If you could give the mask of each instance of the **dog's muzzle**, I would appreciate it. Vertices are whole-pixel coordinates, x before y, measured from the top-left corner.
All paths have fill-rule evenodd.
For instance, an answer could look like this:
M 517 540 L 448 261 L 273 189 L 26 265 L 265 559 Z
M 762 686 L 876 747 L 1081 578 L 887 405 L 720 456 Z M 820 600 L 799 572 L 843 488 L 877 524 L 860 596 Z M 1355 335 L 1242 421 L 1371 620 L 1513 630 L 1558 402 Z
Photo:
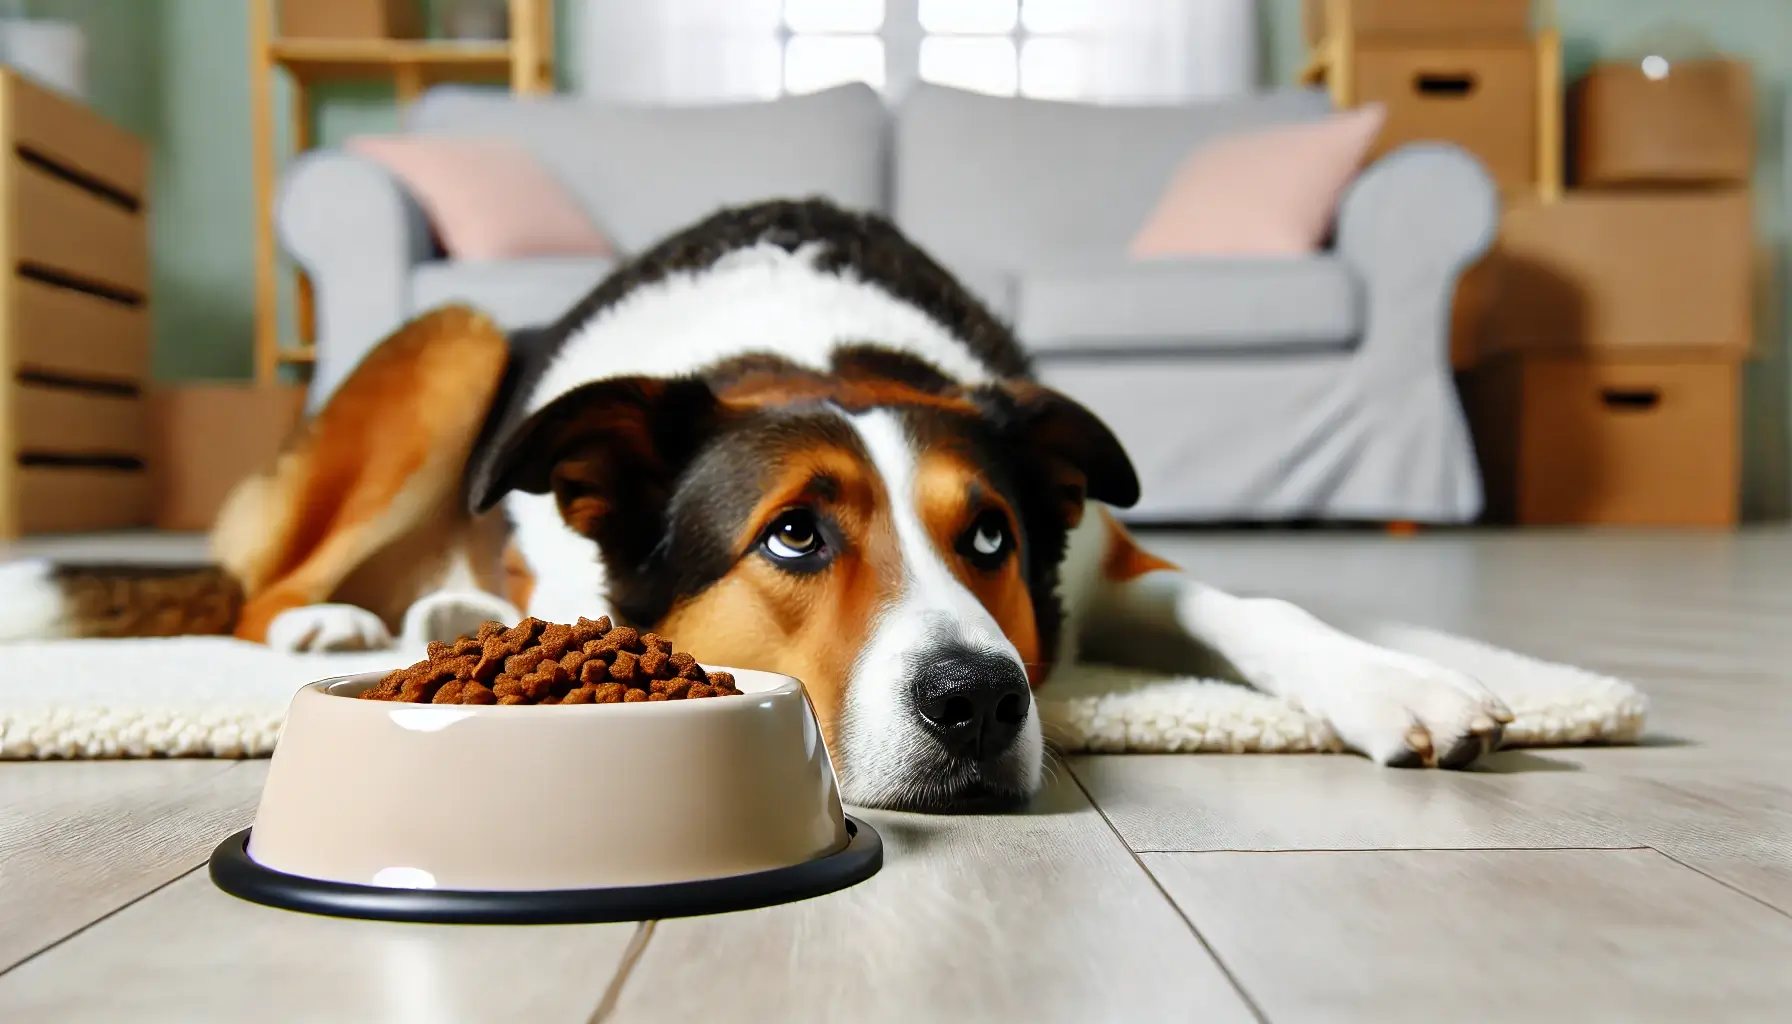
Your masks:
M 1000 655 L 961 648 L 947 648 L 938 652 L 915 672 L 912 683 L 912 705 L 917 718 L 954 762 L 982 767 L 994 767 L 1013 744 L 1030 714 L 1030 689 L 1024 673 L 1013 660 Z

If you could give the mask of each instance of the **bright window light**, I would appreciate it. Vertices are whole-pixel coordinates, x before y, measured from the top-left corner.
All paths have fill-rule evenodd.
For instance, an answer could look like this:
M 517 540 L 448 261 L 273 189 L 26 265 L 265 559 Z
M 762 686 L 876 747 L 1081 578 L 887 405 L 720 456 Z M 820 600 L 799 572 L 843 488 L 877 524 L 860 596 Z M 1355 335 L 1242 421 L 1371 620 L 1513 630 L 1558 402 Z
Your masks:
M 1009 33 L 1015 28 L 1017 19 L 1017 0 L 919 0 L 918 16 L 921 26 L 927 33 L 956 34 L 998 34 Z
M 784 57 L 784 90 L 789 93 L 808 93 L 850 82 L 864 82 L 879 90 L 885 85 L 885 65 L 883 45 L 879 38 L 872 36 L 817 36 L 797 35 L 787 42 Z
M 881 29 L 885 15 L 885 0 L 783 0 L 783 24 L 794 33 L 876 33 Z
M 1021 23 L 1028 32 L 1042 34 L 1075 33 L 1087 31 L 1095 26 L 1100 0 L 1024 0 L 1020 14 Z M 1107 0 L 1111 4 L 1120 0 Z
M 921 79 L 936 84 L 998 95 L 1014 95 L 1018 85 L 1018 69 L 1015 43 L 1008 37 L 946 37 L 934 36 L 923 39 L 919 54 L 919 71 Z
M 669 29 L 679 32 L 692 32 L 715 35 L 739 32 L 753 32 L 777 29 L 784 0 L 683 0 L 676 3 L 655 4 L 664 9 L 655 12 Z M 286 0 L 286 2 L 307 2 L 307 0 Z
M 1086 87 L 1086 45 L 1076 40 L 1055 38 L 1030 38 L 1022 45 L 1019 63 L 1019 84 L 1021 94 L 1034 98 L 1068 100 L 1084 96 Z

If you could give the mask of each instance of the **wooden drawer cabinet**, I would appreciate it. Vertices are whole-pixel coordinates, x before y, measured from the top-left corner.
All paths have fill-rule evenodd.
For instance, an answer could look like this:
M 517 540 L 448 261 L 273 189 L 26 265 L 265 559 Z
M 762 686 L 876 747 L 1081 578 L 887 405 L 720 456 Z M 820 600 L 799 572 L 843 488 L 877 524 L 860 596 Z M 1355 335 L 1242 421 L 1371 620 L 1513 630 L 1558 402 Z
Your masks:
M 0 332 L 0 536 L 143 526 L 150 520 L 145 387 L 149 370 L 149 259 L 147 225 L 147 157 L 143 146 L 130 135 L 79 105 L 6 71 L 0 75 Z

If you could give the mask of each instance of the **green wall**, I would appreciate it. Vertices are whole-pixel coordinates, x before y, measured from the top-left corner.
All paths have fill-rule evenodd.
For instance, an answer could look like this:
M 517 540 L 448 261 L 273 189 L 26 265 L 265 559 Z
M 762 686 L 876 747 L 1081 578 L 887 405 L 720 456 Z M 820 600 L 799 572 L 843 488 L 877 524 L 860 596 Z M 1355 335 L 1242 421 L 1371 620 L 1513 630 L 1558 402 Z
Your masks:
M 101 111 L 152 140 L 156 146 L 154 212 L 156 371 L 163 378 L 240 377 L 249 374 L 253 287 L 246 2 L 242 0 L 27 0 L 31 14 L 76 19 L 89 31 L 93 102 Z M 1647 33 L 1665 28 L 1683 37 L 1705 36 L 1718 48 L 1753 62 L 1760 84 L 1760 235 L 1781 270 L 1777 282 L 1763 282 L 1760 357 L 1748 367 L 1746 507 L 1752 515 L 1782 517 L 1792 511 L 1792 430 L 1787 413 L 1792 394 L 1792 320 L 1781 311 L 1792 288 L 1792 218 L 1785 209 L 1783 107 L 1792 88 L 1792 0 L 1556 0 L 1570 77 L 1598 58 L 1622 56 Z M 356 132 L 389 130 L 396 122 L 388 90 L 372 87 L 332 90 L 317 105 L 319 136 L 326 144 Z M 1272 81 L 1289 82 L 1304 58 L 1297 0 L 1261 0 L 1266 74 Z M 568 59 L 573 2 L 559 0 L 562 77 L 578 78 Z M 277 110 L 288 109 L 283 87 L 276 94 Z

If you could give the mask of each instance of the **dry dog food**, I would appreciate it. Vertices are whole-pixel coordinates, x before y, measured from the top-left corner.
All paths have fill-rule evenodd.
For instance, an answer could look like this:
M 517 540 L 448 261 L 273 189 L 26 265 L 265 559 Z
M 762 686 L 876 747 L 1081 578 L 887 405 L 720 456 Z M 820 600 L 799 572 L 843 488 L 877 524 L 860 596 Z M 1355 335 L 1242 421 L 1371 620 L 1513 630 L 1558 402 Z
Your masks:
M 440 704 L 578 704 L 657 701 L 739 695 L 732 674 L 705 671 L 688 652 L 675 652 L 670 640 L 624 626 L 613 626 L 609 618 L 581 619 L 574 625 L 553 624 L 531 617 L 508 629 L 498 622 L 485 622 L 475 636 L 429 646 L 427 660 L 393 672 L 359 696 L 363 699 Z

